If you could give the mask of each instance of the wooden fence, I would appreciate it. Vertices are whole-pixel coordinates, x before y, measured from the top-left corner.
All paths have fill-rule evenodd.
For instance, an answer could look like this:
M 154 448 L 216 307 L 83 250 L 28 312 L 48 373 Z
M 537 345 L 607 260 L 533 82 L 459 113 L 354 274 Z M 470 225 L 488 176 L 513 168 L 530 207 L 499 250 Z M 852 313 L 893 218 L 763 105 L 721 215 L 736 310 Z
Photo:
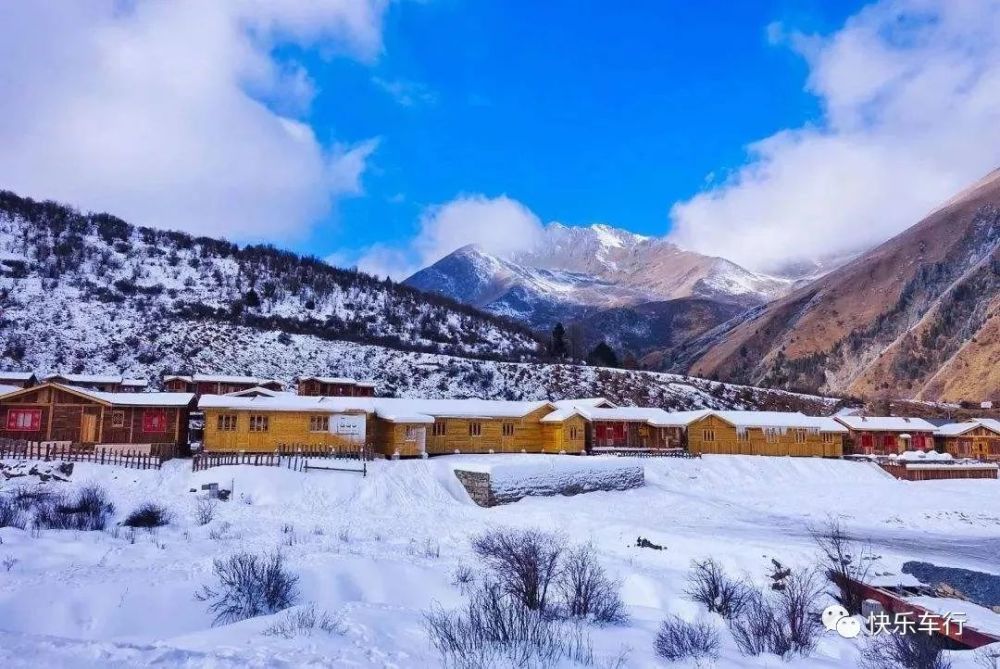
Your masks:
M 608 447 L 595 447 L 591 449 L 591 454 L 596 455 L 610 455 L 622 457 L 651 458 L 701 458 L 701 453 L 693 453 L 681 448 L 668 448 L 664 449 L 648 448 Z
M 307 472 L 313 470 L 355 472 L 367 476 L 367 462 L 372 459 L 372 451 L 364 446 L 324 446 L 289 444 L 279 444 L 277 451 L 269 453 L 237 452 L 208 452 L 192 455 L 192 471 L 200 471 L 213 467 L 231 465 L 239 465 L 283 467 L 296 471 Z M 309 461 L 316 459 L 331 461 L 351 461 L 360 463 L 360 467 L 335 466 L 331 465 L 311 465 Z
M 7 439 L 0 439 L 0 459 L 81 462 L 112 465 L 137 469 L 159 469 L 164 461 L 171 459 L 173 444 L 161 445 L 170 448 L 145 450 L 141 451 L 118 448 L 97 448 L 69 442 L 35 442 Z

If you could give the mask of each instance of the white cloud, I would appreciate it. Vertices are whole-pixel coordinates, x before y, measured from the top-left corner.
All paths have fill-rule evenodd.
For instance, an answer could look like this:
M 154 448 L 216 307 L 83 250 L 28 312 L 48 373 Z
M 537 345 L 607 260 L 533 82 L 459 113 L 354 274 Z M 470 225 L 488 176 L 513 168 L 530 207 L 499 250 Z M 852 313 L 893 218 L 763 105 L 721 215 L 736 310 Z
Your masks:
M 995 0 L 891 0 L 868 6 L 830 36 L 803 35 L 770 25 L 767 38 L 784 42 L 803 55 L 811 68 L 807 88 L 821 99 L 824 112 L 822 124 L 783 131 L 749 146 L 750 160 L 727 179 L 673 208 L 671 240 L 694 250 L 725 256 L 753 268 L 768 269 L 791 256 L 811 257 L 873 245 L 905 229 L 956 192 L 1000 165 L 1000 3 Z
M 5 3 L 0 10 L 0 79 L 6 92 L 0 96 L 0 185 L 22 194 L 65 201 L 84 209 L 107 210 L 135 223 L 250 239 L 291 240 L 328 212 L 337 197 L 360 192 L 360 176 L 376 142 L 330 146 L 299 119 L 314 95 L 315 85 L 301 64 L 276 59 L 273 47 L 290 41 L 304 47 L 334 50 L 369 62 L 381 52 L 381 19 L 388 0 L 225 0 L 119 1 L 64 2 L 41 0 L 35 2 Z
M 473 244 L 492 254 L 503 256 L 531 247 L 543 233 L 543 225 L 537 216 L 523 204 L 504 195 L 492 198 L 477 194 L 461 196 L 444 204 L 427 208 L 420 218 L 418 232 L 406 246 L 375 245 L 364 250 L 356 264 L 361 270 L 381 276 L 390 276 L 397 279 L 405 278 L 417 270 L 433 263 L 460 247 Z M 331 257 L 332 262 L 344 264 L 344 257 Z

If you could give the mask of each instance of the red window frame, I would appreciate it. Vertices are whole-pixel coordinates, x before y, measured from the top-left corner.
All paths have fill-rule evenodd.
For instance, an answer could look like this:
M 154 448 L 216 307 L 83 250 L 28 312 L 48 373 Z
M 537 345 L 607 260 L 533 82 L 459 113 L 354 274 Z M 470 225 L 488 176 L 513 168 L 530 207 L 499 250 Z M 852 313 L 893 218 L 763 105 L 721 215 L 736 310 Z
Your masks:
M 161 433 L 166 432 L 167 428 L 166 411 L 162 409 L 146 409 L 143 413 L 143 417 L 142 424 L 144 433 Z
M 37 431 L 41 429 L 41 409 L 13 408 L 8 410 L 6 428 L 9 431 Z M 23 420 L 22 417 L 27 417 L 27 420 Z

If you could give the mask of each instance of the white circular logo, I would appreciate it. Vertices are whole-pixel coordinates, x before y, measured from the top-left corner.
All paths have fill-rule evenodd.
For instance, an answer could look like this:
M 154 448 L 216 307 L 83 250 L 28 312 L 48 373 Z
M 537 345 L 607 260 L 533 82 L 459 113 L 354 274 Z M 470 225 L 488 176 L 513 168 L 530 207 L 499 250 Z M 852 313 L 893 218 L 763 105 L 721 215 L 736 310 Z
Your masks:
M 836 630 L 843 638 L 852 639 L 857 637 L 861 631 L 861 624 L 855 617 L 843 617 L 836 624 Z
M 849 617 L 848 611 L 841 605 L 835 604 L 827 607 L 822 614 L 822 622 L 826 629 L 834 632 L 837 628 L 837 624 L 841 619 Z

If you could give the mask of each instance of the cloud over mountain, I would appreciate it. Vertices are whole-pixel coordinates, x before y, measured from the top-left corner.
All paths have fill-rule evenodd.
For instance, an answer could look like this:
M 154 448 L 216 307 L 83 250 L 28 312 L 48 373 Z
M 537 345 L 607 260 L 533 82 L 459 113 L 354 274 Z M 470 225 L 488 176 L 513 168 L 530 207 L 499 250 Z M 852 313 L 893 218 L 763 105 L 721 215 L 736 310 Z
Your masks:
M 769 38 L 797 50 L 811 67 L 807 87 L 822 100 L 823 116 L 818 124 L 784 130 L 748 146 L 749 160 L 721 183 L 672 208 L 672 240 L 687 248 L 721 255 L 751 268 L 767 270 L 797 254 L 803 257 L 863 249 L 896 234 L 971 181 L 1000 165 L 1000 3 L 993 0 L 886 0 L 863 9 L 831 36 L 804 35 L 775 24 L 768 29 Z

